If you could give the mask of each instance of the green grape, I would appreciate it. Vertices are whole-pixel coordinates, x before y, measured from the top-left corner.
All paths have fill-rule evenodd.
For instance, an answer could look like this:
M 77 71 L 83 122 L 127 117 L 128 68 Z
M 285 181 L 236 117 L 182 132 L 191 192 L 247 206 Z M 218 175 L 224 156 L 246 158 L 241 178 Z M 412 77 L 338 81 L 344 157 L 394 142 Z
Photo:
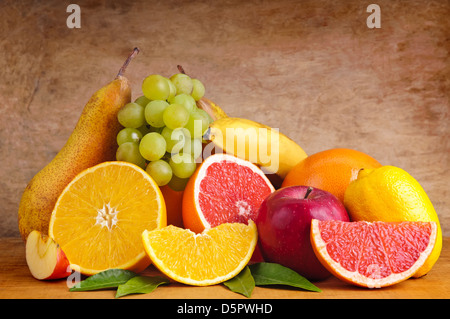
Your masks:
M 142 156 L 146 159 L 150 161 L 155 161 L 161 158 L 165 154 L 166 150 L 166 142 L 164 138 L 160 134 L 155 132 L 152 132 L 145 135 L 141 140 L 139 146 L 139 150 Z
M 144 136 L 149 133 L 152 132 L 152 129 L 148 124 L 144 124 L 144 125 L 138 128 L 137 129 L 141 132 L 142 136 Z
M 171 167 L 174 175 L 180 178 L 189 178 L 195 171 L 196 167 L 196 163 L 194 159 L 191 155 L 192 154 L 184 153 L 173 154 L 169 161 L 169 164 Z
M 119 146 L 116 152 L 116 160 L 119 161 L 123 161 L 127 162 L 132 163 L 142 168 L 145 168 L 146 161 L 142 156 L 140 153 L 138 144 L 133 142 L 125 142 Z
M 142 133 L 142 136 L 144 136 L 149 133 L 154 132 L 161 133 L 161 132 L 163 128 L 158 128 L 151 126 L 148 124 L 147 124 L 137 129 Z
M 142 105 L 132 102 L 122 107 L 119 111 L 117 116 L 120 124 L 125 127 L 130 128 L 138 128 L 145 124 L 144 108 Z
M 170 79 L 167 79 L 168 85 L 169 83 L 170 90 L 169 97 L 166 99 L 169 100 L 174 97 L 176 96 L 177 91 L 176 87 Z
M 208 114 L 203 110 L 198 108 L 194 110 L 194 111 L 190 113 L 189 119 L 186 125 L 185 126 L 189 131 L 191 135 L 191 138 L 201 138 L 205 132 L 207 130 L 210 123 L 210 118 Z
M 189 119 L 189 113 L 183 105 L 179 104 L 171 104 L 164 110 L 163 114 L 163 118 L 164 124 L 168 127 L 172 129 L 175 129 L 180 127 L 184 127 L 187 123 Z
M 170 166 L 166 161 L 162 160 L 156 160 L 158 161 L 153 161 L 148 164 L 146 168 L 146 172 L 154 179 L 158 186 L 163 186 L 169 183 L 172 178 L 172 174 L 173 176 L 172 170 Z
M 150 133 L 151 132 L 155 132 L 161 134 L 162 130 L 164 127 L 159 127 L 159 128 L 151 126 L 149 126 Z
M 180 178 L 174 175 L 173 174 L 172 178 L 168 184 L 168 185 L 172 190 L 177 191 L 183 191 L 185 188 L 189 180 L 189 178 Z
M 213 121 L 212 117 L 204 110 L 199 108 L 198 108 L 198 112 L 200 112 L 206 120 L 208 124 L 208 127 Z
M 195 160 L 197 160 L 202 154 L 202 150 L 203 150 L 202 146 L 202 142 L 201 138 L 197 138 L 195 139 L 187 139 L 184 144 L 182 151 L 184 153 L 188 153 L 192 155 Z
M 170 79 L 175 86 L 177 90 L 177 94 L 185 93 L 186 94 L 190 95 L 192 92 L 193 88 L 193 84 L 191 78 L 187 75 L 182 73 L 178 73 L 178 74 L 173 75 Z
M 131 128 L 124 128 L 118 133 L 117 138 L 117 143 L 119 146 L 124 143 L 129 142 L 139 143 L 139 142 L 143 136 L 143 135 L 139 129 Z
M 196 103 L 194 99 L 191 95 L 189 95 L 182 93 L 183 94 L 179 94 L 168 100 L 171 104 L 180 104 L 184 106 L 187 110 L 188 112 L 192 112 L 196 107 Z
M 168 81 L 168 79 L 160 75 L 155 74 L 149 76 L 145 78 L 142 84 L 142 91 L 145 96 L 146 97 L 151 100 L 165 100 L 169 97 L 170 91 L 170 87 Z
M 186 141 L 190 140 L 189 133 L 188 129 L 182 128 L 177 128 L 173 130 L 168 127 L 164 127 L 161 133 L 162 137 L 163 136 L 166 141 L 166 148 L 167 152 L 173 153 L 177 153 L 181 151 L 181 150 L 184 146 Z
M 143 96 L 138 97 L 135 101 L 135 103 L 139 104 L 145 107 L 150 101 L 147 97 Z
M 146 105 L 145 110 L 145 118 L 146 122 L 152 126 L 157 128 L 166 126 L 165 125 L 163 119 L 163 113 L 164 111 L 169 105 L 170 104 L 163 100 L 153 100 Z
M 197 79 L 192 79 L 193 87 L 193 89 L 191 95 L 194 99 L 196 101 L 200 100 L 204 95 L 205 93 L 205 88 L 202 82 Z

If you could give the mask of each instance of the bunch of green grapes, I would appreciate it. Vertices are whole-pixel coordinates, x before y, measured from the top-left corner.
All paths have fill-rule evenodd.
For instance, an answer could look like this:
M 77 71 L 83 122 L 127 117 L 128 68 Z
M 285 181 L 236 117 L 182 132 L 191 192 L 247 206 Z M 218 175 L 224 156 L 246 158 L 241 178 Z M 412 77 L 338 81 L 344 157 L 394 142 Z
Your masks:
M 182 190 L 195 170 L 198 162 L 201 162 L 202 150 L 202 137 L 212 120 L 210 116 L 203 110 L 197 107 L 196 102 L 205 94 L 205 88 L 201 81 L 194 79 L 183 73 L 178 73 L 169 78 L 156 74 L 146 77 L 142 84 L 142 95 L 133 102 L 126 104 L 118 113 L 118 120 L 124 128 L 118 133 L 117 138 L 118 147 L 116 155 L 116 160 L 129 162 L 137 165 L 146 170 L 159 186 L 167 185 L 176 190 Z

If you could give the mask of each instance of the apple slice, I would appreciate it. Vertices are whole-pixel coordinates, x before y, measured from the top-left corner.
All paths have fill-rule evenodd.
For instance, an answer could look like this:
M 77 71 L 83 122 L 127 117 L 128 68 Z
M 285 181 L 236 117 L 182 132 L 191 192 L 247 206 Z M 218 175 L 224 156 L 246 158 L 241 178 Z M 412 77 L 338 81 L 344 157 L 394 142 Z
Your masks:
M 34 230 L 28 235 L 26 243 L 26 260 L 31 273 L 36 279 L 43 280 L 48 280 L 68 277 L 71 273 L 70 264 L 66 256 L 58 244 L 54 240 L 38 231 Z

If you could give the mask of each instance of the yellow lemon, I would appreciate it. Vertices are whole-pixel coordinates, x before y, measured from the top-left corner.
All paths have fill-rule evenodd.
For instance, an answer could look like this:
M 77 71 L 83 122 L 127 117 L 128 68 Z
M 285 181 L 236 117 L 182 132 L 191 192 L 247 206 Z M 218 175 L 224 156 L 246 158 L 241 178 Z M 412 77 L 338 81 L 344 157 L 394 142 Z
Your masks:
M 351 183 L 345 191 L 344 202 L 350 216 L 353 221 L 367 221 L 371 222 L 376 221 L 392 222 L 409 221 L 423 221 L 427 222 L 432 221 L 436 222 L 438 229 L 435 247 L 425 263 L 412 277 L 420 277 L 429 272 L 439 257 L 442 246 L 442 233 L 439 221 L 438 216 L 429 198 L 420 184 L 412 176 L 402 169 L 392 166 L 383 166 L 383 167 L 372 169 L 364 169 L 360 171 L 356 180 Z

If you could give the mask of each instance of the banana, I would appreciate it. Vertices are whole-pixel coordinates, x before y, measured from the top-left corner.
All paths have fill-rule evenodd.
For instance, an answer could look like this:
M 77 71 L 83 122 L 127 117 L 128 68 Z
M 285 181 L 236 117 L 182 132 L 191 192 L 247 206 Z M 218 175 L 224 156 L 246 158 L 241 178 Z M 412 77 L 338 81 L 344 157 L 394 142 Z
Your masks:
M 204 139 L 210 141 L 209 152 L 214 146 L 216 153 L 218 149 L 240 158 L 248 160 L 256 164 L 267 174 L 276 174 L 279 178 L 284 179 L 288 173 L 293 167 L 308 155 L 304 151 L 298 144 L 288 137 L 275 129 L 265 125 L 248 119 L 228 117 L 229 116 L 218 119 L 212 122 L 204 135 Z
M 198 108 L 202 109 L 208 113 L 214 121 L 215 120 L 228 116 L 222 108 L 221 108 L 216 104 L 210 100 L 204 97 L 202 97 L 197 103 Z
M 203 149 L 204 158 L 210 154 L 224 151 L 237 157 L 248 160 L 256 164 L 266 173 L 273 184 L 279 186 L 291 169 L 302 160 L 308 156 L 298 144 L 278 130 L 257 122 L 248 119 L 229 117 L 223 109 L 209 99 L 202 97 L 197 103 L 197 107 L 207 112 L 213 120 L 203 137 L 204 141 L 211 141 Z M 182 67 L 178 66 L 180 72 L 185 73 Z

